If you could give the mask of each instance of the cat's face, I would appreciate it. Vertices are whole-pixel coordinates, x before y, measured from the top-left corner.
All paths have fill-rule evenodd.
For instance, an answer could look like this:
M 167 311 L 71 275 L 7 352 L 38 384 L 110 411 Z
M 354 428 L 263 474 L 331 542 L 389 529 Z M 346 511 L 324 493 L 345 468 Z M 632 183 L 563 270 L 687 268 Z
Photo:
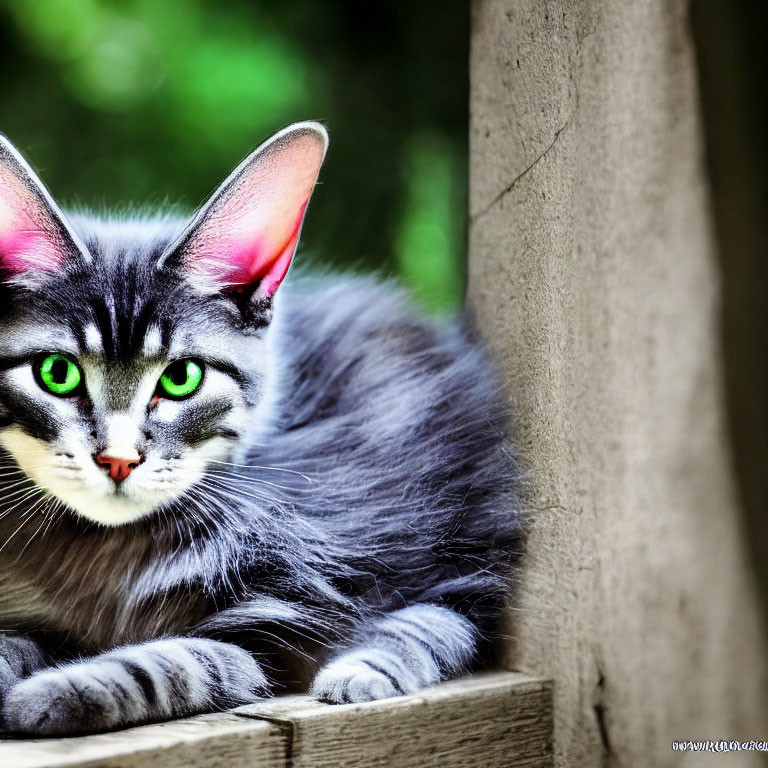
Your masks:
M 200 296 L 194 289 L 136 269 L 148 254 L 138 243 L 111 264 L 95 263 L 81 273 L 57 275 L 40 291 L 17 297 L 0 329 L 0 347 L 7 362 L 0 373 L 0 413 L 8 425 L 0 431 L 0 442 L 37 486 L 44 488 L 77 512 L 105 524 L 122 524 L 156 509 L 190 488 L 214 461 L 227 461 L 233 448 L 245 438 L 246 425 L 262 422 L 269 414 L 258 406 L 268 403 L 273 380 L 269 326 L 245 333 L 238 310 L 227 298 Z
M 0 408 L 0 444 L 36 487 L 30 492 L 19 473 L 19 494 L 6 482 L 9 501 L 54 497 L 85 517 L 106 525 L 121 525 L 160 509 L 187 493 L 204 495 L 196 486 L 207 471 L 210 478 L 230 460 L 234 448 L 268 424 L 274 385 L 271 320 L 273 297 L 294 253 L 304 212 L 327 146 L 325 132 L 317 124 L 300 124 L 280 133 L 245 161 L 186 228 L 167 223 L 95 225 L 84 219 L 67 223 L 23 161 L 7 143 L 0 144 Z M 5 458 L 0 473 L 15 482 L 15 470 Z

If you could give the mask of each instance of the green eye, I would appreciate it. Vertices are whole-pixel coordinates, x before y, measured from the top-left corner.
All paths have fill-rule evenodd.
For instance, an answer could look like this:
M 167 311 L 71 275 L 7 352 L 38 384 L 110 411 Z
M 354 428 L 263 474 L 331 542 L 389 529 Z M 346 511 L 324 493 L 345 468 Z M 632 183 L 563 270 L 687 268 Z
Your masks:
M 158 390 L 158 396 L 174 399 L 183 399 L 193 394 L 199 387 L 203 378 L 203 368 L 201 363 L 188 359 L 174 362 L 166 369 L 160 379 Z
M 61 355 L 51 354 L 44 358 L 39 364 L 37 371 L 41 387 L 58 396 L 71 396 L 79 386 L 82 380 L 82 372 L 76 363 Z

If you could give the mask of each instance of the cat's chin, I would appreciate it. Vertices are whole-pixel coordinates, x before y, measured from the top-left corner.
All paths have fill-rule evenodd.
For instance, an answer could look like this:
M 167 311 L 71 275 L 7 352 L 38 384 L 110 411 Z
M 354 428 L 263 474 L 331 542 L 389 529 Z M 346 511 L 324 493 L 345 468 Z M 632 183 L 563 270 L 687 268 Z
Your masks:
M 75 514 L 97 524 L 112 527 L 126 525 L 148 516 L 156 512 L 171 500 L 166 498 L 139 500 L 119 494 L 100 495 L 85 493 L 71 492 L 56 495 Z

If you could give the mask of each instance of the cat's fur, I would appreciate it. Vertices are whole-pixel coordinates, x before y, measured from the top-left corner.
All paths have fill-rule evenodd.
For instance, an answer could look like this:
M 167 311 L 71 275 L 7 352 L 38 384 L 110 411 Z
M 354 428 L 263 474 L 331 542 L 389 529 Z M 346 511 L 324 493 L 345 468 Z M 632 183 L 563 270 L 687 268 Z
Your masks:
M 506 417 L 487 358 L 461 321 L 437 322 L 416 314 L 398 288 L 369 278 L 292 276 L 275 295 L 288 262 L 247 263 L 248 279 L 226 273 L 232 258 L 216 239 L 242 227 L 242 212 L 291 255 L 325 147 L 325 132 L 316 124 L 300 124 L 279 134 L 244 163 L 191 225 L 167 219 L 114 222 L 62 215 L 9 143 L 0 144 L 0 444 L 0 660 L 1 725 L 8 732 L 44 735 L 100 730 L 250 702 L 285 686 L 306 687 L 329 702 L 360 701 L 407 693 L 472 668 L 486 658 L 518 553 L 521 525 L 515 491 L 517 470 L 505 439 Z M 35 354 L 61 350 L 82 363 L 89 397 L 60 399 L 40 390 L 28 369 Z M 172 359 L 189 356 L 209 360 L 205 390 L 174 406 L 152 400 L 151 383 Z M 92 460 L 107 443 L 119 440 L 137 446 L 146 458 L 133 477 L 118 489 Z M 284 200 L 298 186 L 299 220 L 273 207 L 252 214 L 250 200 Z M 13 239 L 16 230 L 34 232 L 34 248 Z

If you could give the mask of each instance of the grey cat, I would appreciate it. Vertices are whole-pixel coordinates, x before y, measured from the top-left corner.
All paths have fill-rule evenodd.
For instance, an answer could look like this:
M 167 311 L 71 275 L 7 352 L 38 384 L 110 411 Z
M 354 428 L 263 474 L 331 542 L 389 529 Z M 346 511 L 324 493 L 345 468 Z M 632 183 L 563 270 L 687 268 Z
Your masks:
M 327 702 L 357 702 L 410 693 L 487 661 L 501 608 L 510 588 L 523 527 L 516 497 L 517 467 L 506 441 L 507 418 L 490 365 L 462 319 L 441 323 L 418 315 L 398 288 L 371 278 L 287 274 L 328 141 L 323 126 L 311 122 L 292 125 L 272 137 L 241 164 L 190 222 L 164 217 L 104 221 L 83 215 L 65 217 L 11 143 L 0 138 L 0 686 L 5 733 L 45 735 L 93 732 L 240 705 L 285 689 L 306 689 Z

